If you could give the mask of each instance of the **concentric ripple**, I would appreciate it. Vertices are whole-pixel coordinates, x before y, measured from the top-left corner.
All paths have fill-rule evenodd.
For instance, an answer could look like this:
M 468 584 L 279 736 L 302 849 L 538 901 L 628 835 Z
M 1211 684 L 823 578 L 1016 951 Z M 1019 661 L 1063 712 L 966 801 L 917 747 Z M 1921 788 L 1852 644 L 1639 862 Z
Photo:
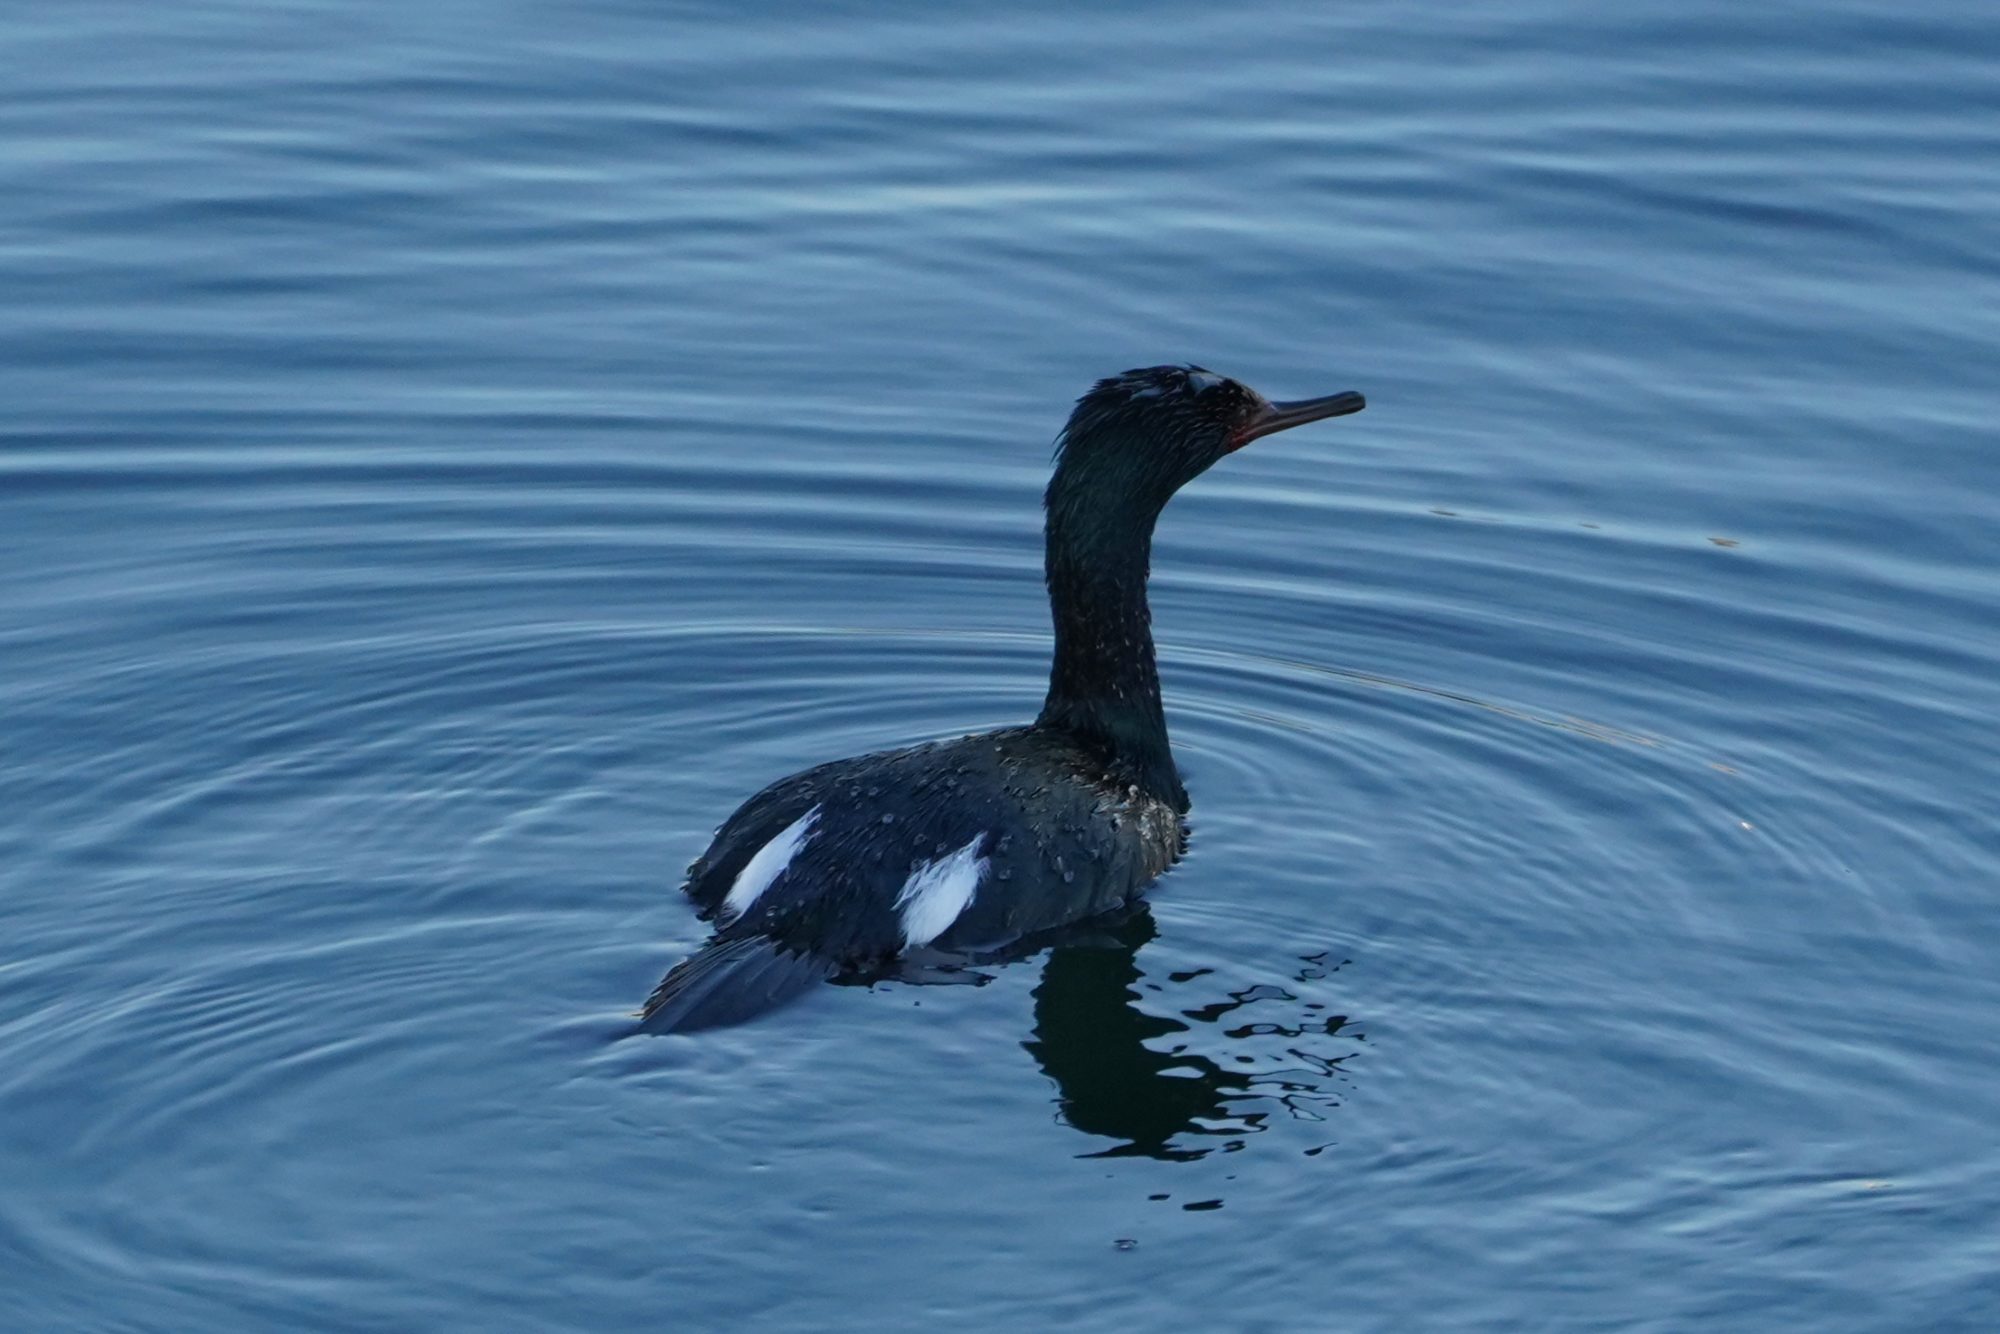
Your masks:
M 0 1329 L 973 1329 L 1619 1327 L 1984 1328 L 1999 1302 L 1998 858 L 2000 533 L 1995 527 L 1992 21 L 1977 7 L 1549 6 L 768 11 L 733 6 L 391 7 L 42 5 L 1 36 L 9 174 L 0 289 Z M 1032 717 L 1048 650 L 1037 505 L 1064 406 L 1098 373 L 1192 359 L 1282 397 L 1362 389 L 1369 411 L 1237 453 L 1175 499 L 1157 535 L 1153 606 L 1172 734 L 1194 798 L 1190 853 L 1131 917 L 1089 924 L 969 985 L 827 988 L 768 1022 L 695 1040 L 632 1038 L 631 1008 L 701 931 L 674 888 L 719 821 L 764 782 L 820 760 Z

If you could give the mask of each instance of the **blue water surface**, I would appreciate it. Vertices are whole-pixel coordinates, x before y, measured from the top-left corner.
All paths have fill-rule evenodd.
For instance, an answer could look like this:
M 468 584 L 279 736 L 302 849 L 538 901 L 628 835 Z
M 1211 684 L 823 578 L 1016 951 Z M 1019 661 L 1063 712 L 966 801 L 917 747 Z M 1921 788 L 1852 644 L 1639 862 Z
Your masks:
M 1992 1329 L 2000 1316 L 2000 31 L 1989 4 L 1526 1 L 1421 6 L 287 3 L 16 6 L 0 25 L 0 1319 L 5 1330 Z M 1171 727 L 1194 800 L 1192 852 L 1140 914 L 959 987 L 828 988 L 770 1021 L 697 1039 L 631 1037 L 630 1010 L 702 930 L 675 892 L 680 870 L 743 795 L 809 762 L 1031 716 L 1049 649 L 1036 506 L 1067 404 L 1101 373 L 1194 360 L 1282 397 L 1360 388 L 1371 410 L 1237 454 L 1177 499 L 1155 545 L 1154 606 Z

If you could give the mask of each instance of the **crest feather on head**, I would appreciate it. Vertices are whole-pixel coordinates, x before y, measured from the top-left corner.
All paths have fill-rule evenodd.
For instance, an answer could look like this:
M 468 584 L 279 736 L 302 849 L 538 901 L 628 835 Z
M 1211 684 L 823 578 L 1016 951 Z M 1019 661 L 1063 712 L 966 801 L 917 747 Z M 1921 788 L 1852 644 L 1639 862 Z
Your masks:
M 1199 418 L 1198 401 L 1206 392 L 1226 382 L 1226 378 L 1193 363 L 1135 368 L 1099 380 L 1080 397 L 1056 443 L 1056 456 L 1059 461 L 1075 438 L 1114 423 L 1127 409 L 1143 405 L 1149 410 L 1149 423 L 1161 431 L 1194 424 Z

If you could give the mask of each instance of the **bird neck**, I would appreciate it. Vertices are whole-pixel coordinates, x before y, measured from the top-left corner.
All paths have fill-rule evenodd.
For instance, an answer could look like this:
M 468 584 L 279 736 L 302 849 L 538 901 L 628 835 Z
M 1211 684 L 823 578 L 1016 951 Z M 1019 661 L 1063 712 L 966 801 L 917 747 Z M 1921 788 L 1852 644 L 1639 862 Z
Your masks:
M 1147 792 L 1185 810 L 1188 801 L 1171 755 L 1164 715 L 1146 590 L 1153 528 L 1162 504 L 1106 486 L 1092 487 L 1078 469 L 1060 468 L 1048 491 L 1045 568 L 1053 615 L 1055 646 L 1048 693 L 1038 723 L 1070 733 Z

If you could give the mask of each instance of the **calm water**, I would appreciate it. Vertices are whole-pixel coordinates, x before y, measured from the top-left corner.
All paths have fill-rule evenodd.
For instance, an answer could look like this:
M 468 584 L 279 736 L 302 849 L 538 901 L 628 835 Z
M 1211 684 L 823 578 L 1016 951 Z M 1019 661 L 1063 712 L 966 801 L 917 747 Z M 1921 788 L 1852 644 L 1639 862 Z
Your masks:
M 955 19 L 932 7 L 291 4 L 66 4 L 9 14 L 0 59 L 0 1325 L 10 1330 L 952 1328 L 1990 1328 L 2000 1307 L 2000 456 L 2000 31 L 1987 4 L 1594 5 L 1013 7 Z M 1362 388 L 1369 413 L 1246 450 L 1182 495 L 1161 527 L 1154 595 L 1171 724 L 1195 800 L 1193 852 L 1140 915 L 963 987 L 828 989 L 768 1023 L 698 1039 L 630 1037 L 629 1011 L 698 934 L 677 875 L 741 796 L 805 763 L 1031 715 L 1046 667 L 1037 503 L 1055 428 L 1097 374 L 1194 359 L 1282 397 Z

